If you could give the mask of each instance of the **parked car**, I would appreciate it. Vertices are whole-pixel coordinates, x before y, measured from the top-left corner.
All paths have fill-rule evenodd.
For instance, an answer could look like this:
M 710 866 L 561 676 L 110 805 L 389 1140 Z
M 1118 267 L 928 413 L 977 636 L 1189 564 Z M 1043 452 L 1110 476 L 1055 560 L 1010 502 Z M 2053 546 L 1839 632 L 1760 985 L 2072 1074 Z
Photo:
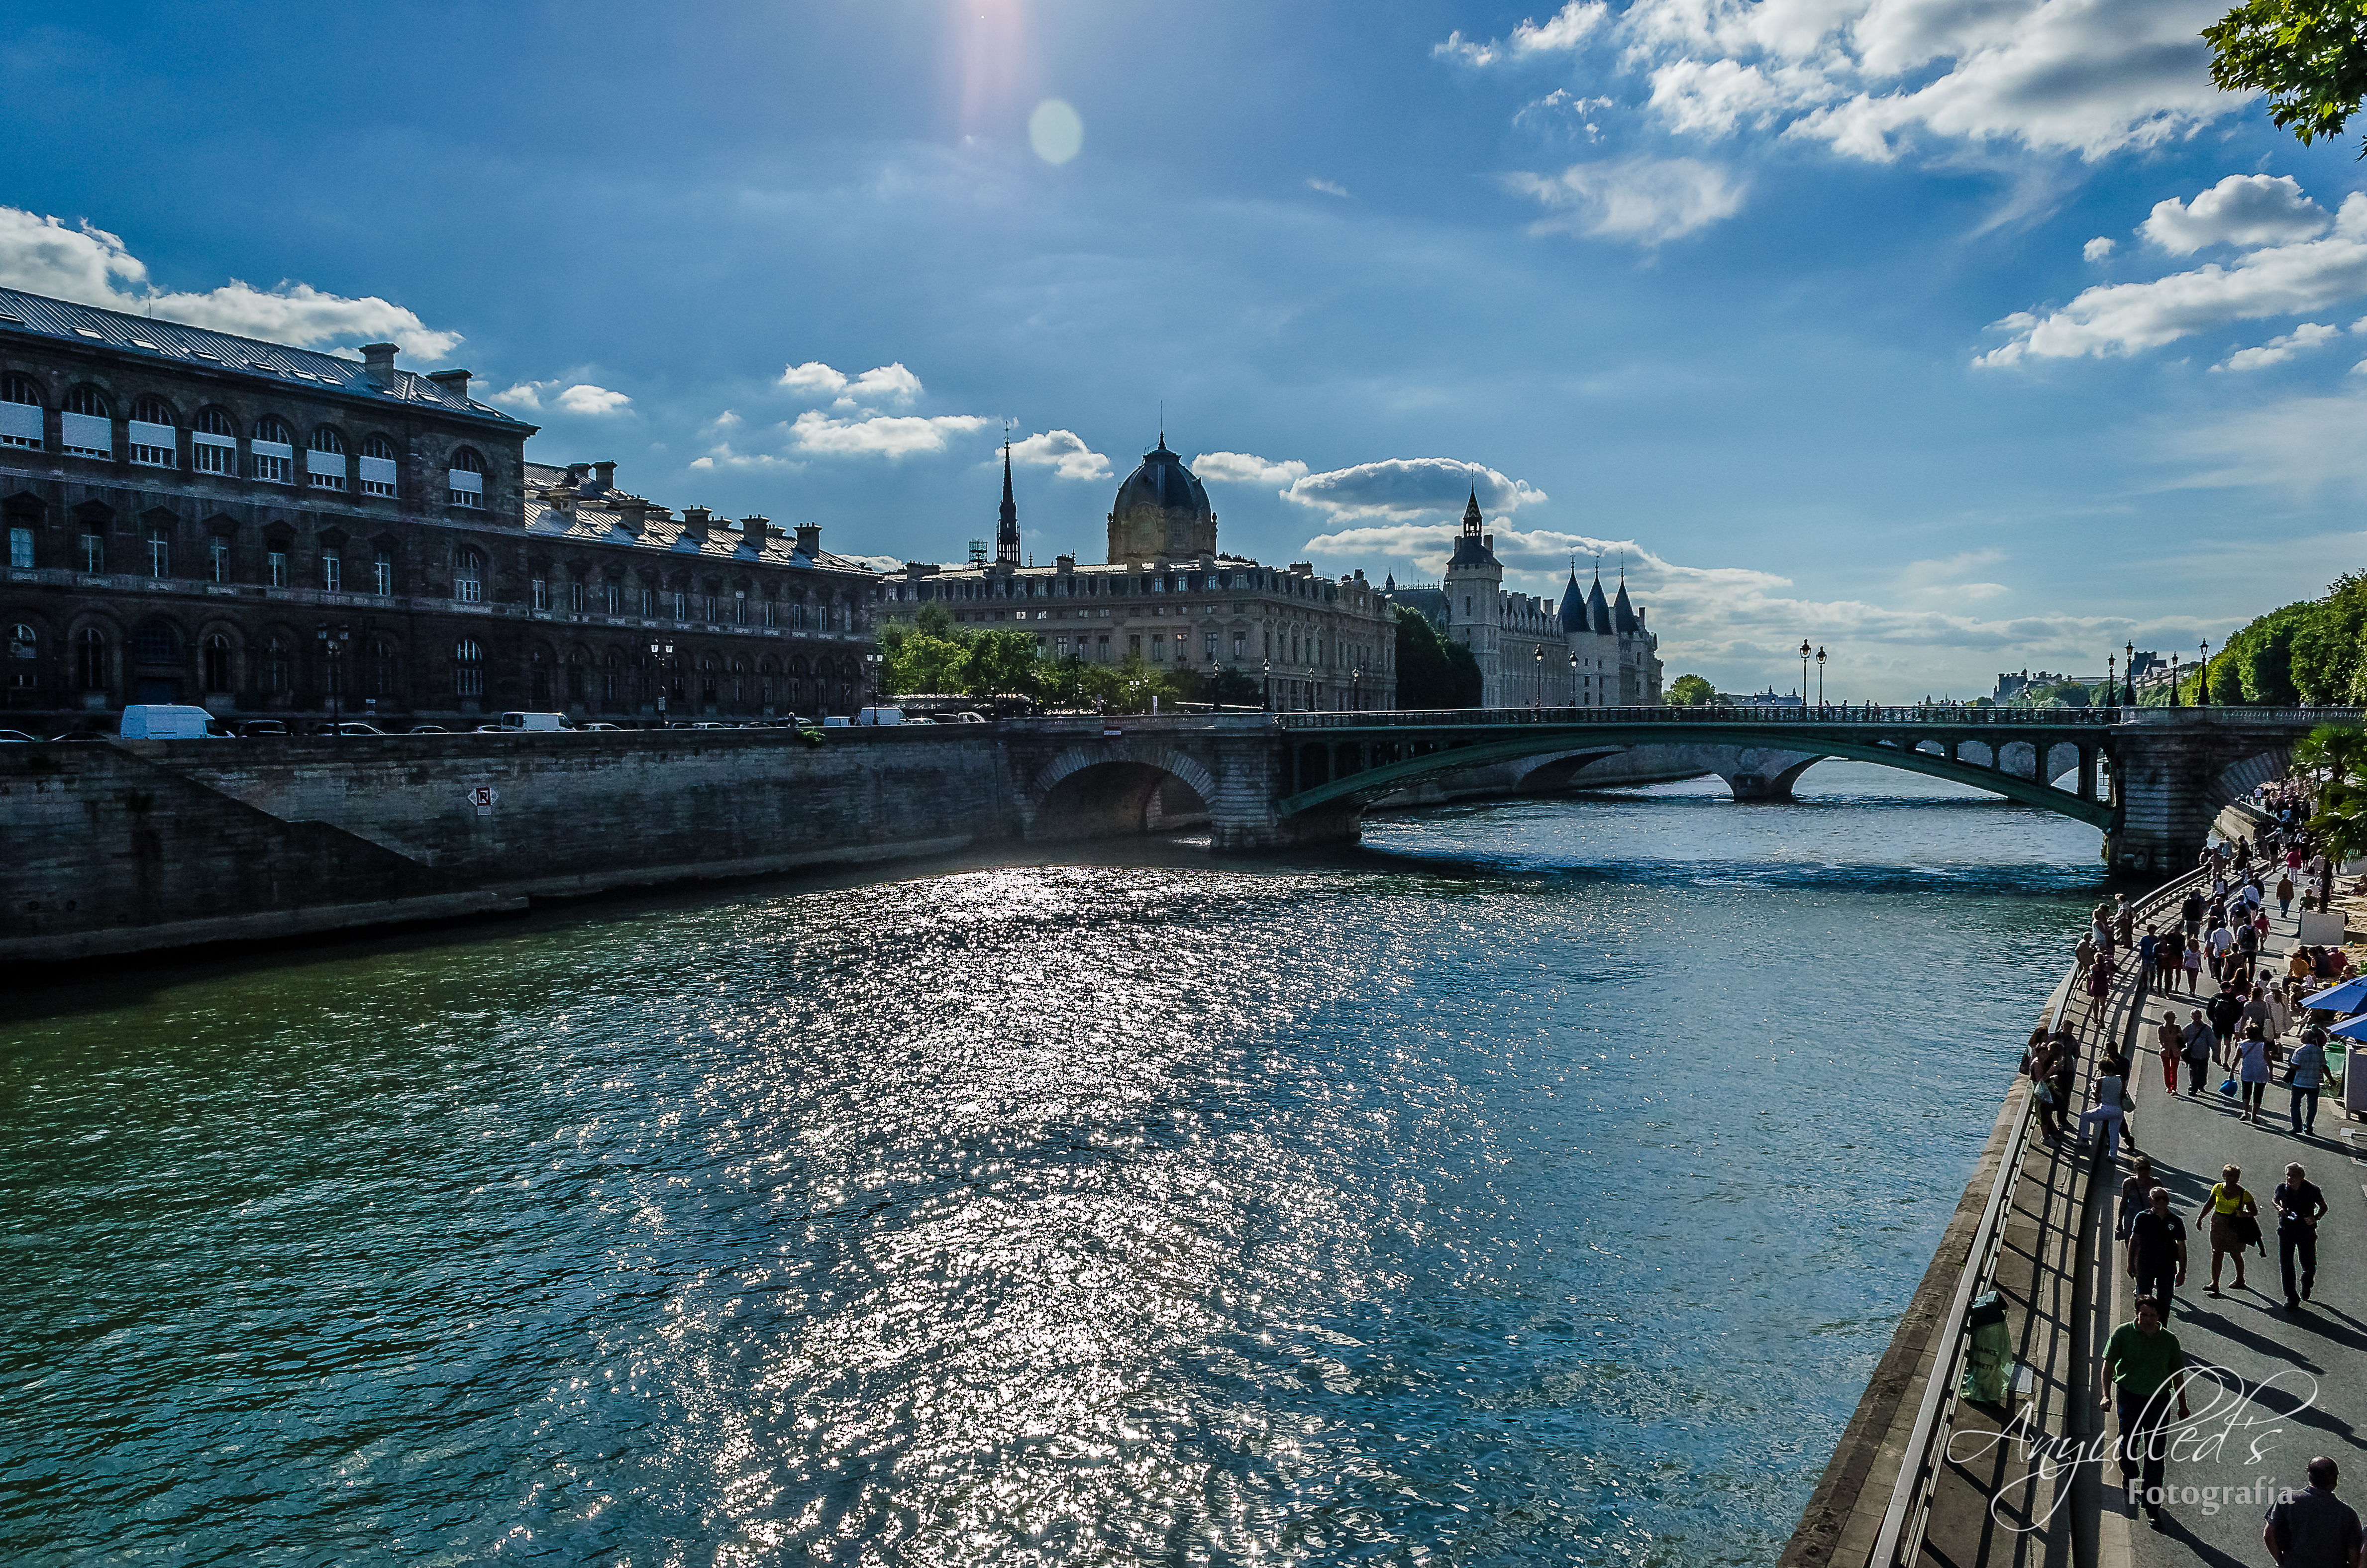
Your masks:
M 451 733 L 447 728 L 440 725 L 423 723 L 413 727 L 406 733 L 412 734 L 446 733 Z
M 314 735 L 327 737 L 383 736 L 389 733 L 362 721 L 331 722 L 323 722 L 314 726 L 311 733 Z
M 53 744 L 98 743 L 108 739 L 107 735 L 88 731 L 74 731 L 61 733 L 50 738 Z
M 23 732 L 11 729 L 0 729 L 0 744 L 30 744 L 36 741 L 37 737 Z
M 962 710 L 947 716 L 940 722 L 965 724 L 982 724 L 988 722 L 984 716 L 973 710 Z
M 616 732 L 621 728 L 617 724 L 602 722 L 590 722 L 576 726 L 579 730 L 589 731 Z
M 858 727 L 870 727 L 900 724 L 908 722 L 901 708 L 889 706 L 876 706 L 860 709 L 852 722 Z
M 496 724 L 489 727 L 506 732 L 553 733 L 575 728 L 573 722 L 566 714 L 556 712 L 508 711 L 501 714 Z
M 232 732 L 202 707 L 178 704 L 133 704 L 125 706 L 119 720 L 119 735 L 122 738 L 158 739 L 234 738 Z
M 845 715 L 826 715 L 820 722 L 823 728 L 849 727 L 850 721 Z
M 237 727 L 240 734 L 244 737 L 251 738 L 261 736 L 285 736 L 290 733 L 285 722 L 271 720 L 249 720 Z

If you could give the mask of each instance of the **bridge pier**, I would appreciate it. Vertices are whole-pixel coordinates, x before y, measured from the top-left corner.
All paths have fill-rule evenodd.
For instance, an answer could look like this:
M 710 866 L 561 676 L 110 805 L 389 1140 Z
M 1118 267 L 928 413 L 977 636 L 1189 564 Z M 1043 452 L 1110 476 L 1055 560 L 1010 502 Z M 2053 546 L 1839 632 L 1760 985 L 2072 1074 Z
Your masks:
M 2255 784 L 2284 773 L 2292 743 L 2306 727 L 2289 725 L 2282 733 L 2256 726 L 2247 710 L 2146 709 L 2116 730 L 2109 744 L 2112 761 L 2113 816 L 2106 833 L 2104 858 L 2116 871 L 2158 875 L 2182 869 L 2193 864 L 2223 807 Z

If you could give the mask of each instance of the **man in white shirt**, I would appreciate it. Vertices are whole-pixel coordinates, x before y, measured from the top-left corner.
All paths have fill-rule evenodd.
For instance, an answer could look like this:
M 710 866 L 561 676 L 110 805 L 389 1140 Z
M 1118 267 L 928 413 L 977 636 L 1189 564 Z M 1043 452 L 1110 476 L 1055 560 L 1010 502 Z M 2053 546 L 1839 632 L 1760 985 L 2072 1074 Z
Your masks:
M 2207 940 L 2207 949 L 2211 957 L 2213 974 L 2225 978 L 2227 957 L 2236 946 L 2236 938 L 2232 930 L 2224 920 L 2212 931 Z

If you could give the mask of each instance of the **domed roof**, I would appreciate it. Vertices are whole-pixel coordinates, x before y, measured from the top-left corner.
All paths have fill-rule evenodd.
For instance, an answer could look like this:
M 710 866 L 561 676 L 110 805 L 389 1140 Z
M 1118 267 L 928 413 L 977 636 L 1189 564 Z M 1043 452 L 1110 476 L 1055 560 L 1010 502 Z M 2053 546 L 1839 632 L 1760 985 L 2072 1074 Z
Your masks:
M 1203 517 L 1212 510 L 1204 486 L 1183 464 L 1179 455 L 1165 447 L 1162 433 L 1159 444 L 1120 486 L 1112 510 L 1123 514 L 1139 506 L 1186 512 Z

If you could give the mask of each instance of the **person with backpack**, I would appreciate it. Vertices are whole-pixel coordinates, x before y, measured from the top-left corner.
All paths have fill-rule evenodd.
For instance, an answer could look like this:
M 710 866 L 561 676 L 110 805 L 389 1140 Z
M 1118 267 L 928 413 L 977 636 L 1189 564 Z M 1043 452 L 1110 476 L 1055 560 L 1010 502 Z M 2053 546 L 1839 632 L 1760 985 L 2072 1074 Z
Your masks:
M 2237 1023 L 2244 1003 L 2230 984 L 2225 983 L 2205 1006 L 2214 1035 L 2214 1058 L 2222 1067 L 2233 1067 L 2236 1060 L 2232 1054 Z

